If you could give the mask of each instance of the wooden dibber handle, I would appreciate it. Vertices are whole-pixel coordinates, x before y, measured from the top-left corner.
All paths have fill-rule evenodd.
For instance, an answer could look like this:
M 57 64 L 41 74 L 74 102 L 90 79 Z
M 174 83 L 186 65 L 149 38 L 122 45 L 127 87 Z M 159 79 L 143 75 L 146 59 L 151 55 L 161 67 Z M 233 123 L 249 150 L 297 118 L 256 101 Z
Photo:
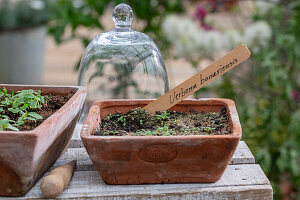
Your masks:
M 76 165 L 77 160 L 74 160 L 62 166 L 56 168 L 51 171 L 50 174 L 45 177 L 42 182 L 40 186 L 41 190 L 43 194 L 46 198 L 54 198 L 61 194 L 64 189 L 68 186 L 70 181 L 73 174 L 74 169 Z
M 144 107 L 145 110 L 152 114 L 156 112 L 156 111 L 160 111 L 167 110 L 195 92 L 206 85 L 211 81 L 219 77 L 236 66 L 250 57 L 250 52 L 247 47 L 247 46 L 242 44 L 218 60 L 214 62 L 190 78 L 158 98 Z

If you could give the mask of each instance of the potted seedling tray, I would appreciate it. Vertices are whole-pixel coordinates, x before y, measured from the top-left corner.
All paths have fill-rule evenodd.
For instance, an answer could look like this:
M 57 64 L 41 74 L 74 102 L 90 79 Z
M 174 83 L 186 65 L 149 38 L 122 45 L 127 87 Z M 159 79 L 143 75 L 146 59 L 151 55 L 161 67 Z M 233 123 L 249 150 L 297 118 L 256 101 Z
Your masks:
M 54 106 L 54 110 L 52 114 L 41 120 L 39 116 L 43 115 L 41 112 L 50 109 L 47 107 L 37 115 L 32 112 L 27 112 L 26 117 L 32 119 L 33 123 L 29 127 L 25 125 L 16 126 L 2 126 L 0 133 L 0 196 L 20 196 L 25 195 L 46 171 L 52 166 L 62 153 L 70 141 L 86 95 L 86 90 L 84 87 L 62 86 L 44 86 L 10 85 L 0 84 L 1 91 L 5 87 L 9 94 L 19 94 L 18 91 L 27 90 L 32 90 L 37 92 L 37 99 L 41 95 L 50 96 L 43 103 L 52 106 L 58 102 L 56 98 L 65 100 L 61 106 Z M 15 107 L 11 112 L 18 112 Z M 6 98 L 2 97 L 2 101 L 6 101 Z M 23 95 L 32 95 L 30 92 Z M 37 110 L 42 109 L 37 106 Z M 20 129 L 17 132 L 16 128 Z M 5 111 L 0 112 L 4 113 Z
M 237 146 L 242 134 L 241 127 L 235 105 L 232 100 L 217 98 L 212 99 L 184 100 L 168 110 L 184 113 L 222 113 L 226 115 L 227 119 L 227 128 L 228 134 L 216 135 L 212 132 L 211 135 L 197 135 L 187 131 L 183 134 L 178 135 L 174 134 L 170 131 L 162 130 L 167 134 L 161 134 L 164 136 L 154 136 L 145 130 L 131 133 L 125 136 L 119 136 L 116 131 L 116 136 L 100 136 L 105 134 L 101 128 L 104 119 L 108 120 L 117 114 L 124 114 L 131 110 L 139 107 L 143 108 L 153 100 L 106 100 L 94 102 L 90 109 L 87 119 L 84 124 L 81 134 L 82 141 L 91 159 L 100 175 L 107 184 L 133 184 L 156 183 L 180 183 L 203 182 L 215 182 L 220 178 L 229 162 Z M 129 121 L 119 116 L 120 126 L 126 126 Z M 157 115 L 158 118 L 164 118 L 166 112 L 162 112 Z M 197 124 L 200 129 L 202 124 Z M 147 123 L 143 121 L 139 123 Z

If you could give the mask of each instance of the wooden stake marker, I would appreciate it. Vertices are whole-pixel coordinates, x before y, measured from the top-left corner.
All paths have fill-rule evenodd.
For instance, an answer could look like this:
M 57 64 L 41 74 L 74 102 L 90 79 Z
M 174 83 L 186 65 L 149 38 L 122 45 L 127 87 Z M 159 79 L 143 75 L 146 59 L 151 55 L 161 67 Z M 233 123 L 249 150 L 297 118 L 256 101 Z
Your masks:
M 156 111 L 160 111 L 167 110 L 195 92 L 206 85 L 213 80 L 214 80 L 241 63 L 250 57 L 250 52 L 246 45 L 242 44 L 218 60 L 208 66 L 190 78 L 158 98 L 143 108 L 150 113 L 155 113 Z

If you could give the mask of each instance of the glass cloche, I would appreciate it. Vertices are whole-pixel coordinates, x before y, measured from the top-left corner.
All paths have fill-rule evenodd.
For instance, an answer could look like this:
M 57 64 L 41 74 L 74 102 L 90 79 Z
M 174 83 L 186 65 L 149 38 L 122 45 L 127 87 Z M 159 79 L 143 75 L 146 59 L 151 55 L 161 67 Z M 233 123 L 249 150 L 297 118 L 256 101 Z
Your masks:
M 135 31 L 131 29 L 131 24 L 133 17 L 133 13 L 131 7 L 125 4 L 120 4 L 114 8 L 112 15 L 115 26 L 112 30 L 99 35 L 90 42 L 81 60 L 79 72 L 79 85 L 87 86 L 88 89 L 87 104 L 89 104 L 95 100 L 123 98 L 127 99 L 136 98 L 156 98 L 168 91 L 169 87 L 167 74 L 163 58 L 158 48 L 152 40 L 146 35 L 140 32 Z

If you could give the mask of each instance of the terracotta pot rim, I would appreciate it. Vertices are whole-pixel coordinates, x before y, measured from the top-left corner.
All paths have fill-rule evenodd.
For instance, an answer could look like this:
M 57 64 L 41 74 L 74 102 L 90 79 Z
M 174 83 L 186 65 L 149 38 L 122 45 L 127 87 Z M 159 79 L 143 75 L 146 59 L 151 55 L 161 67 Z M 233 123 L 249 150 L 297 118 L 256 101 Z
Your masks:
M 226 98 L 202 98 L 198 99 L 185 99 L 177 104 L 188 104 L 192 102 L 209 101 L 214 101 L 215 105 L 218 105 L 217 103 L 221 103 L 219 105 L 223 105 L 234 104 L 234 101 L 230 99 Z M 103 100 L 97 100 L 93 102 L 92 106 L 98 103 L 103 102 L 109 102 L 113 101 L 124 102 L 134 102 L 138 101 L 144 103 L 146 102 L 149 103 L 152 101 L 157 100 L 155 99 L 105 99 Z M 136 104 L 135 102 L 134 104 Z
M 40 134 L 40 130 L 53 120 L 55 117 L 55 115 L 58 115 L 62 113 L 67 109 L 68 105 L 72 104 L 73 101 L 79 96 L 81 92 L 87 90 L 86 87 L 82 86 L 75 86 L 55 85 L 31 85 L 13 84 L 0 84 L 0 87 L 11 86 L 17 86 L 15 87 L 21 86 L 30 87 L 49 88 L 76 88 L 78 89 L 70 99 L 59 109 L 45 120 L 38 126 L 35 128 L 29 131 L 0 131 L 0 134 L 19 135 L 25 135 L 23 134 L 29 135 L 36 136 Z
M 200 99 L 190 99 L 184 100 L 178 104 L 188 105 L 192 105 L 192 103 L 199 102 L 203 102 L 205 106 L 210 104 L 215 105 L 222 105 L 226 106 L 229 110 L 230 115 L 229 116 L 233 124 L 233 133 L 229 135 L 200 135 L 178 136 L 98 136 L 87 134 L 85 130 L 85 126 L 89 124 L 89 122 L 85 122 L 80 134 L 80 138 L 95 140 L 142 140 L 155 139 L 153 140 L 161 139 L 172 140 L 176 139 L 185 140 L 196 139 L 194 140 L 201 139 L 224 139 L 228 138 L 232 139 L 236 138 L 237 139 L 241 139 L 242 133 L 241 127 L 234 101 L 230 99 L 222 98 L 202 98 Z M 135 105 L 138 103 L 144 104 L 149 103 L 155 99 L 107 99 L 105 100 L 98 100 L 93 103 L 89 112 L 90 113 L 94 106 L 99 109 L 97 105 L 100 103 L 105 103 L 115 101 L 113 102 L 118 102 L 124 105 Z M 233 119 L 233 115 L 237 117 Z
M 87 136 L 85 135 L 81 137 L 88 138 L 99 138 L 105 140 L 109 139 L 112 140 L 123 140 L 128 139 L 133 140 L 152 139 L 156 139 L 163 138 L 167 140 L 179 139 L 182 140 L 187 139 L 185 140 L 196 139 L 215 139 L 234 138 L 241 138 L 241 135 L 198 135 L 180 136 L 101 136 L 89 135 Z

